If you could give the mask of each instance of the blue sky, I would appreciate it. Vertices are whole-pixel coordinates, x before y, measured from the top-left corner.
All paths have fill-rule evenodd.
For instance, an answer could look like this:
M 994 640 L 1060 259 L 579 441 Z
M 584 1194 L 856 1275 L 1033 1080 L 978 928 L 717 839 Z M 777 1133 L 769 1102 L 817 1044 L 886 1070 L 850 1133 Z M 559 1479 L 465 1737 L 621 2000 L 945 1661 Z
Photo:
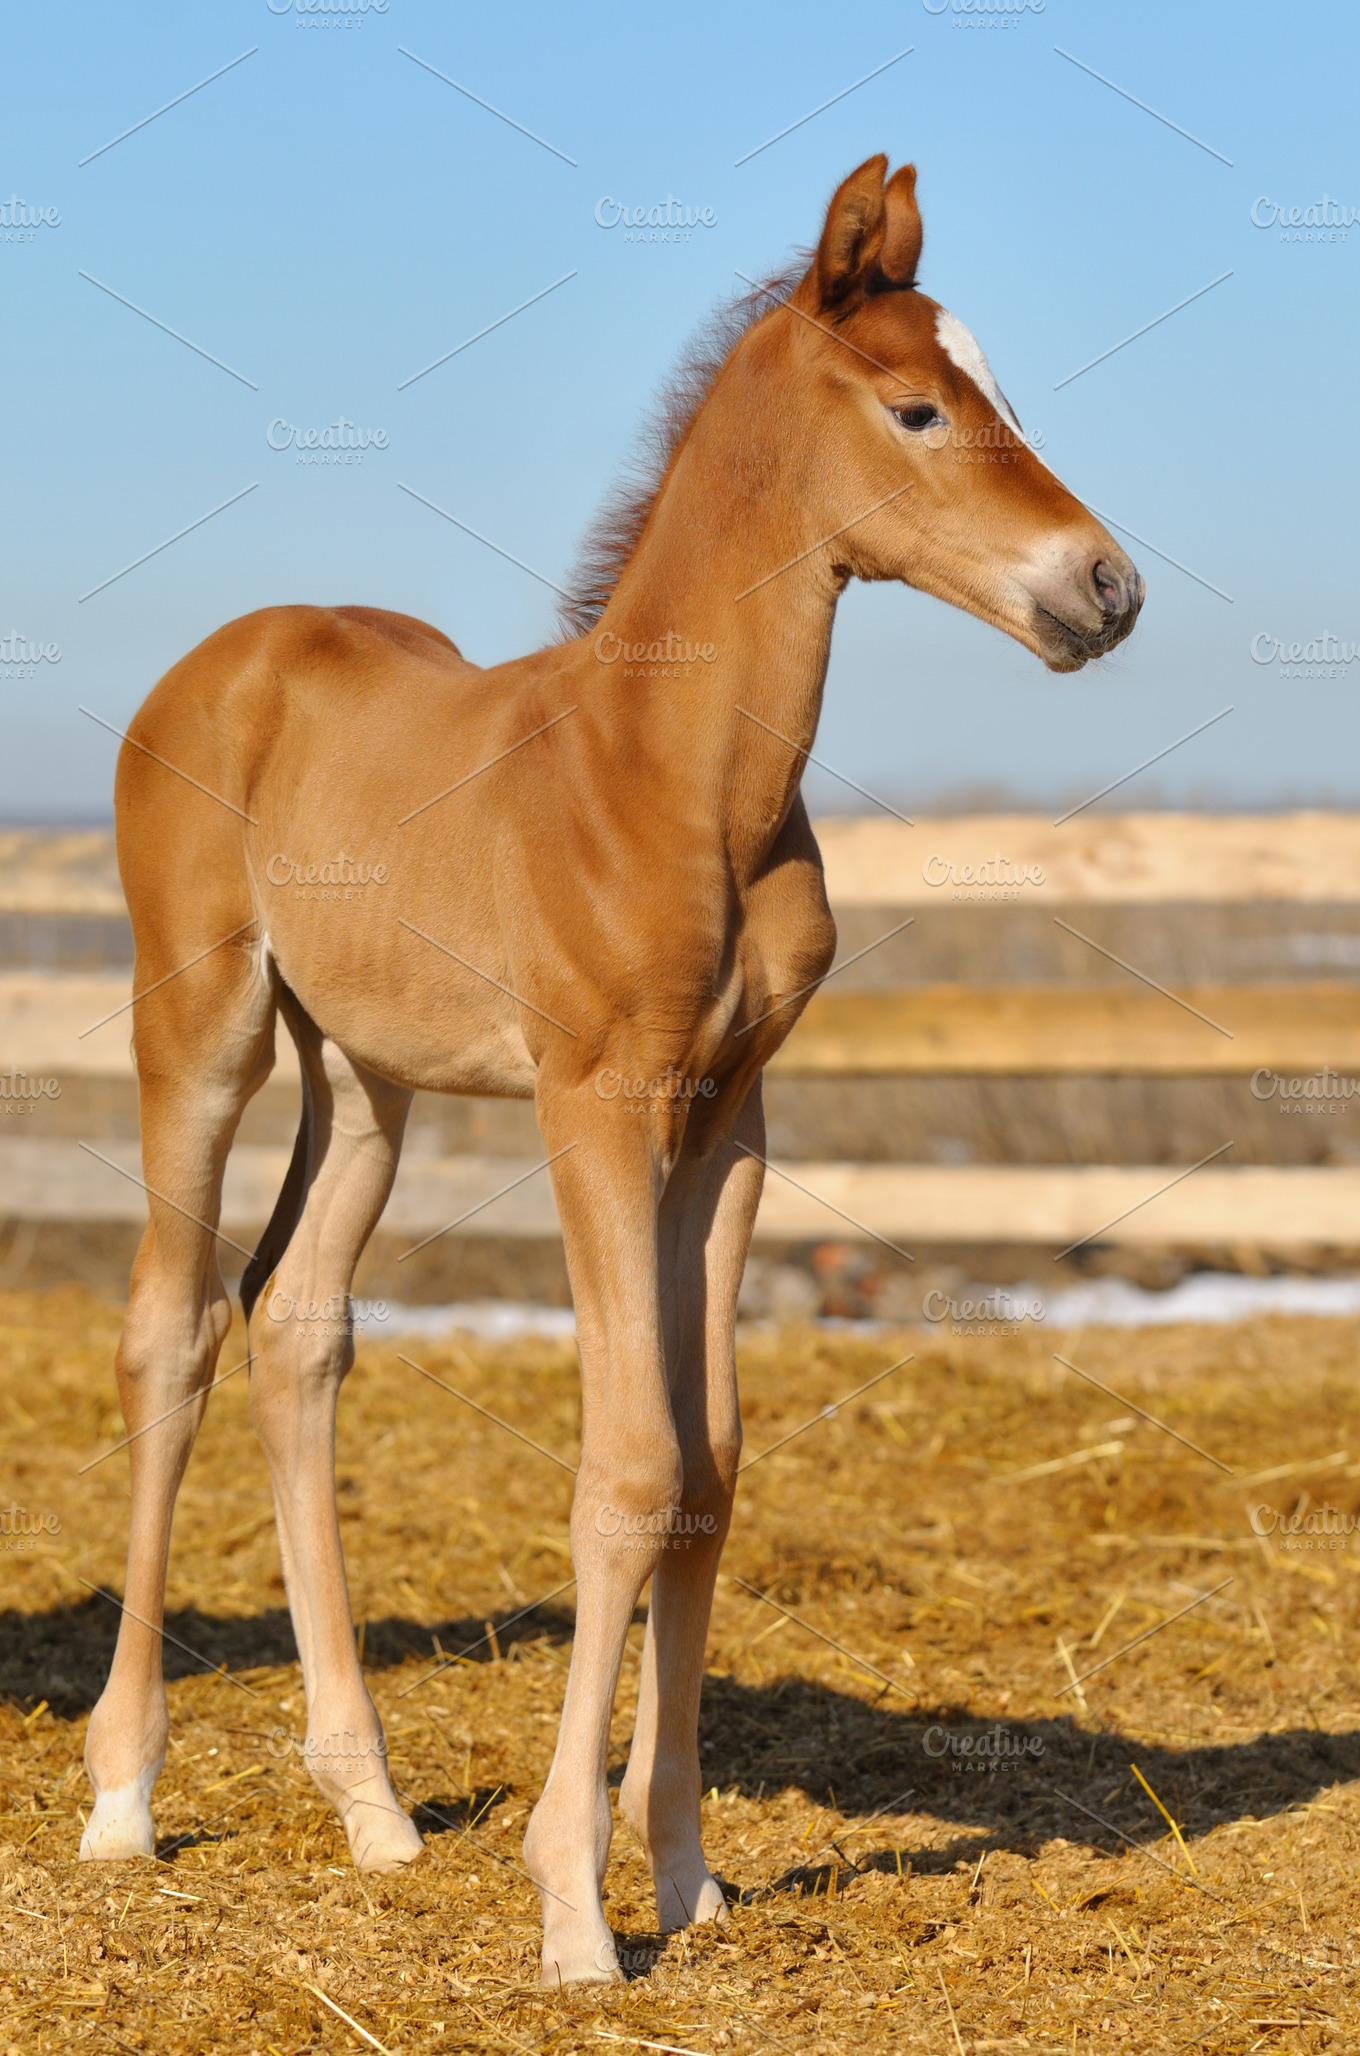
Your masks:
M 665 9 L 379 0 L 345 27 L 281 0 L 113 8 L 75 3 L 8 14 L 0 221 L 6 446 L 0 657 L 38 644 L 61 655 L 0 664 L 0 819 L 105 817 L 116 745 L 78 706 L 121 728 L 160 673 L 225 619 L 279 601 L 366 602 L 429 617 L 479 662 L 503 661 L 552 634 L 553 592 L 398 489 L 400 479 L 550 579 L 558 581 L 677 350 L 714 303 L 815 235 L 834 184 L 874 150 L 916 160 L 927 241 L 920 282 L 976 331 L 1008 396 L 1062 478 L 1121 531 L 1149 586 L 1136 637 L 1104 665 L 1061 679 L 997 633 L 903 587 L 851 587 L 838 618 L 819 756 L 902 804 L 1061 806 L 1107 783 L 1231 703 L 1234 712 L 1114 793 L 1108 805 L 1360 805 L 1360 659 L 1300 679 L 1250 653 L 1323 635 L 1360 646 L 1360 583 L 1355 576 L 1360 229 L 1291 242 L 1251 218 L 1330 199 L 1360 216 L 1360 144 L 1353 114 L 1360 16 L 1341 0 L 1301 8 L 1046 0 L 994 24 L 955 0 L 831 9 L 791 1 Z M 302 468 L 266 440 L 270 421 L 322 427 L 340 416 L 387 441 L 347 468 Z M 637 244 L 596 216 L 674 198 L 713 217 L 683 243 Z M 564 284 L 402 391 L 402 381 L 571 272 Z M 808 781 L 814 806 L 848 812 L 863 804 L 820 774 Z M 1056 391 L 1069 374 L 1195 293 L 1200 297 Z M 739 166 L 735 161 L 875 69 L 877 75 Z M 100 147 L 227 64 L 233 67 L 110 148 Z M 211 363 L 100 289 L 107 286 L 220 361 Z M 190 532 L 111 584 L 112 574 L 195 522 Z

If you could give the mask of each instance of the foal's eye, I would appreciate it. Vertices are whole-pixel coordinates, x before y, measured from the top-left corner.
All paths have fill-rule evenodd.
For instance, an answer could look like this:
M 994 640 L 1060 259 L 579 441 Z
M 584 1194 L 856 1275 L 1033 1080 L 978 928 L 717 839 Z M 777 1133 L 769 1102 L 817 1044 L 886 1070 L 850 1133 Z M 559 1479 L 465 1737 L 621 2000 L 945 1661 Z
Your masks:
M 940 422 L 941 418 L 934 406 L 928 403 L 914 403 L 894 410 L 897 421 L 905 428 L 914 431 L 920 432 Z

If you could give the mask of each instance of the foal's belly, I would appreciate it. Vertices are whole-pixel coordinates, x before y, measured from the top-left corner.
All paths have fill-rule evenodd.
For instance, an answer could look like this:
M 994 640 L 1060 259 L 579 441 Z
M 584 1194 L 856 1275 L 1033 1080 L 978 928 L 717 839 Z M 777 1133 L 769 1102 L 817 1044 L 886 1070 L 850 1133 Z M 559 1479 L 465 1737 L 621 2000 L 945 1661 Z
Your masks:
M 390 1009 L 351 1002 L 340 1007 L 307 1008 L 326 1035 L 350 1059 L 406 1088 L 446 1094 L 533 1099 L 537 1068 L 521 1037 L 451 1021 L 394 1020 Z
M 479 1096 L 533 1098 L 537 1066 L 526 1032 L 525 1008 L 500 987 L 509 981 L 471 968 L 475 943 L 458 934 L 449 945 L 459 956 L 446 955 L 420 934 L 401 930 L 366 936 L 338 922 L 322 949 L 313 933 L 296 934 L 296 924 L 284 921 L 270 937 L 270 949 L 283 980 L 328 1039 L 353 1060 L 408 1089 Z M 537 1029 L 539 1020 L 529 1011 L 529 1023 Z

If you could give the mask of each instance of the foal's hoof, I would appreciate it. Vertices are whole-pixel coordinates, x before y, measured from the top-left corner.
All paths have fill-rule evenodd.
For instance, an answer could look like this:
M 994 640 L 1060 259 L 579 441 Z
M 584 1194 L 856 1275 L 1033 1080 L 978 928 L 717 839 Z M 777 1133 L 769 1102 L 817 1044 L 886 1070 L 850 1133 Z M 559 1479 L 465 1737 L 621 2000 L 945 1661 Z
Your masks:
M 587 1944 L 582 1946 L 560 1945 L 551 1948 L 545 1943 L 541 1964 L 540 1985 L 552 1989 L 569 1984 L 607 1984 L 623 1981 L 623 1973 L 618 1963 L 616 1947 L 611 1936 L 591 1949 Z
M 340 1808 L 354 1866 L 363 1873 L 392 1874 L 402 1870 L 420 1855 L 423 1845 L 420 1833 L 392 1796 L 372 1801 L 354 1795 Z
M 79 1856 L 80 1861 L 119 1861 L 152 1856 L 155 1848 L 154 1826 L 148 1801 L 150 1780 L 139 1779 L 126 1786 L 104 1790 L 98 1794 L 80 1843 Z
M 657 1875 L 655 1879 L 658 1913 L 658 1930 L 665 1935 L 693 1925 L 706 1923 L 725 1924 L 729 1917 L 726 1899 L 720 1885 L 704 1867 L 699 1877 L 687 1876 L 682 1884 L 672 1875 Z

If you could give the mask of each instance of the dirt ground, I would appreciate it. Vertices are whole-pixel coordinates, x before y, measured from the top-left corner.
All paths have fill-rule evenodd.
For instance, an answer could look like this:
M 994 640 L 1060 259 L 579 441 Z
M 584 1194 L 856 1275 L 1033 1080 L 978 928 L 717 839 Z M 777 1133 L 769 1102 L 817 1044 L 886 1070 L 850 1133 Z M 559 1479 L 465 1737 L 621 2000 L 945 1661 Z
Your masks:
M 122 1432 L 111 1369 L 118 1309 L 73 1291 L 0 1298 L 0 1406 L 7 1454 L 0 1498 L 0 2051 L 582 2050 L 791 2051 L 1355 2050 L 1360 2047 L 1360 1735 L 1355 1709 L 1360 1417 L 1353 1373 L 1360 1323 L 1274 1320 L 1223 1330 L 850 1334 L 752 1329 L 740 1348 L 748 1459 L 711 1629 L 702 1721 L 705 1845 L 730 1894 L 727 1926 L 660 1940 L 639 1849 L 620 1825 L 606 1891 L 629 1982 L 601 1990 L 536 1988 L 536 1897 L 518 1861 L 524 1824 L 550 1760 L 572 1630 L 566 1472 L 402 1363 L 399 1350 L 570 1463 L 579 1419 L 572 1345 L 365 1344 L 341 1402 L 338 1470 L 356 1630 L 400 1790 L 427 1834 L 425 1853 L 401 1878 L 359 1878 L 298 1754 L 304 1708 L 244 1371 L 215 1396 L 179 1502 L 167 1623 L 173 1742 L 157 1795 L 158 1857 L 108 1868 L 78 1866 L 84 1726 L 113 1644 L 122 1577 L 127 1459 L 110 1451 Z M 635 1706 L 641 1615 L 625 1662 L 611 1753 L 617 1782 Z M 823 1411 L 914 1349 L 916 1356 L 836 1412 Z M 243 1357 L 239 1324 L 221 1358 L 224 1373 Z

